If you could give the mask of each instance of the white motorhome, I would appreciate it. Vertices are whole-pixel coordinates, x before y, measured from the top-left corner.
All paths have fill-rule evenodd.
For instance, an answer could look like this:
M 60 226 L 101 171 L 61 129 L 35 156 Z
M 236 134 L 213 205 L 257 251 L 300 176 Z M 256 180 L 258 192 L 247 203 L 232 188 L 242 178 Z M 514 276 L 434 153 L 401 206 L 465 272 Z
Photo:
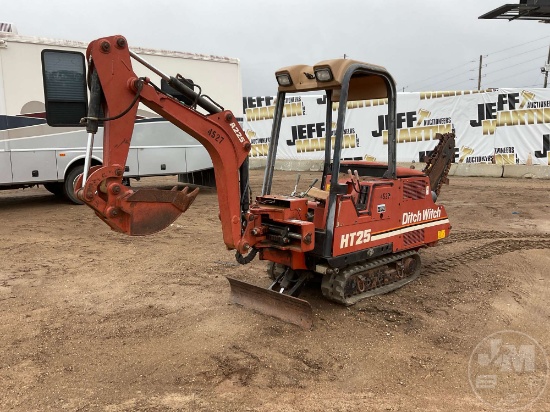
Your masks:
M 81 127 L 52 127 L 48 110 L 48 122 L 45 115 L 45 88 L 49 89 L 51 93 L 56 93 L 56 88 L 67 90 L 67 82 L 84 75 L 73 61 L 84 57 L 87 43 L 16 35 L 11 25 L 3 24 L 0 28 L 8 31 L 0 32 L 0 189 L 24 188 L 40 184 L 56 195 L 63 196 L 76 203 L 80 203 L 74 194 L 73 187 L 75 179 L 83 170 L 87 138 L 85 129 Z M 181 181 L 202 184 L 204 180 L 211 180 L 212 163 L 204 147 L 188 135 L 144 107 L 139 108 L 124 178 L 138 178 L 146 176 L 179 175 Z M 236 113 L 241 113 L 242 101 L 242 88 L 239 59 L 133 47 L 133 51 L 164 72 L 173 75 L 180 74 L 202 88 L 203 92 L 213 97 L 219 105 Z M 135 65 L 136 74 L 148 77 L 163 90 L 174 93 L 157 75 L 140 65 Z M 99 129 L 92 155 L 92 165 L 102 164 L 102 128 Z M 52 80 L 51 72 L 65 73 Z M 60 106 L 59 116 L 67 115 L 67 111 Z M 77 90 L 85 97 L 87 90 Z

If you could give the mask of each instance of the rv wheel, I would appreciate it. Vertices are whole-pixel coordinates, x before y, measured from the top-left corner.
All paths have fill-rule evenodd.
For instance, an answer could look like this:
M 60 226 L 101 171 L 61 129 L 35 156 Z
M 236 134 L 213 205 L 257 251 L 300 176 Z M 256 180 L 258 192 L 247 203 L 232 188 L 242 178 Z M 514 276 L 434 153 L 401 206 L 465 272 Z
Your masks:
M 43 183 L 44 188 L 57 197 L 61 197 L 65 195 L 64 194 L 63 184 L 59 182 L 52 182 L 48 183 Z
M 81 165 L 77 165 L 70 170 L 67 174 L 64 181 L 63 186 L 63 191 L 66 198 L 70 201 L 75 204 L 83 204 L 83 202 L 77 198 L 74 192 L 74 187 L 77 179 L 79 175 L 83 173 L 84 167 Z

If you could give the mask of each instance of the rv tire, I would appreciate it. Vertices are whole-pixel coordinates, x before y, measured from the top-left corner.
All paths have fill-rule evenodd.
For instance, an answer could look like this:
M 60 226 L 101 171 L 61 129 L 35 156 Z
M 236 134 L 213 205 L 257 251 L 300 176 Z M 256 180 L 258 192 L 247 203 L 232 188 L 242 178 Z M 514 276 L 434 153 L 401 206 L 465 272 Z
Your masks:
M 43 184 L 44 188 L 57 197 L 63 197 L 64 193 L 63 184 L 59 182 L 51 182 L 49 183 L 45 183 Z
M 63 191 L 66 198 L 73 203 L 81 205 L 84 202 L 77 198 L 74 192 L 74 187 L 76 180 L 80 174 L 82 174 L 84 169 L 83 165 L 77 165 L 71 169 L 66 175 L 65 180 L 63 184 Z

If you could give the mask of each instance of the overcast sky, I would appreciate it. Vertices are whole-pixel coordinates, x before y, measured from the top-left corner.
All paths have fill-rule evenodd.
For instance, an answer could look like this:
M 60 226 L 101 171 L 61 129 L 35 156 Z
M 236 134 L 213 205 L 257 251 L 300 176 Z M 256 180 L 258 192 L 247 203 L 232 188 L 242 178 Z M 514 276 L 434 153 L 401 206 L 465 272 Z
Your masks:
M 477 88 L 479 56 L 484 55 L 482 87 L 542 87 L 544 78 L 539 69 L 546 59 L 550 42 L 550 25 L 526 21 L 478 20 L 478 16 L 506 3 L 519 3 L 519 0 L 300 0 L 236 0 L 232 1 L 214 0 L 175 1 L 165 0 L 146 1 L 140 0 L 4 0 L 0 9 L 0 21 L 13 23 L 21 35 L 88 41 L 108 35 L 121 34 L 127 37 L 130 45 L 240 58 L 241 63 L 244 95 L 272 95 L 276 93 L 275 70 L 284 66 L 296 64 L 313 64 L 322 60 L 347 56 L 353 59 L 385 66 L 395 78 L 400 91 L 441 90 Z

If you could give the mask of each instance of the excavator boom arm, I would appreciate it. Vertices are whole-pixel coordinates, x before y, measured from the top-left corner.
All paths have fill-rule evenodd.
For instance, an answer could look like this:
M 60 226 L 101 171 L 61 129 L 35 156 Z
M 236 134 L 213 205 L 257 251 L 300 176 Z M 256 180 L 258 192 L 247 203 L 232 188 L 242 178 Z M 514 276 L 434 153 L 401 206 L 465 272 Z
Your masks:
M 237 248 L 241 239 L 241 187 L 239 171 L 248 156 L 251 145 L 233 114 L 228 110 L 206 115 L 161 92 L 146 78 L 138 78 L 132 68 L 130 52 L 124 36 L 111 36 L 94 41 L 88 46 L 87 55 L 90 73 L 96 72 L 101 85 L 102 103 L 105 115 L 103 154 L 104 165 L 90 169 L 89 177 L 82 188 L 82 178 L 76 184 L 78 196 L 95 211 L 97 215 L 115 230 L 132 235 L 143 235 L 153 233 L 163 229 L 175 220 L 193 202 L 198 190 L 190 193 L 185 188 L 183 192 L 145 189 L 135 191 L 120 184 L 129 150 L 139 102 L 193 137 L 202 144 L 210 155 L 214 167 L 224 242 L 228 248 Z

